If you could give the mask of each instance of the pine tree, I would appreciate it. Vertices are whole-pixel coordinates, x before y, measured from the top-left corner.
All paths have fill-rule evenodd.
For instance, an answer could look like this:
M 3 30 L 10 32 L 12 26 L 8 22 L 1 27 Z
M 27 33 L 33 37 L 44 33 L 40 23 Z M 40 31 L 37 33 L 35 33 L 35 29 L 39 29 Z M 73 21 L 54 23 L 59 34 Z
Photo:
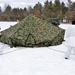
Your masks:
M 7 20 L 10 20 L 11 14 L 12 9 L 10 5 L 7 5 L 5 8 L 5 14 L 7 14 L 8 18 L 7 16 Z
M 43 15 L 42 15 L 44 19 L 50 19 L 53 15 L 53 6 L 52 1 L 48 2 L 48 0 L 45 2 L 44 8 Z
M 1 6 L 0 8 L 0 14 L 1 12 Z
M 62 14 L 61 7 L 60 0 L 55 0 L 54 3 L 54 8 L 53 8 L 55 13 L 54 16 L 54 17 L 59 18 L 60 18 L 61 14 Z
M 64 16 L 66 11 L 69 9 L 66 7 L 64 2 L 62 2 L 61 4 L 61 8 L 62 14 L 61 19 L 62 21 L 64 17 L 65 18 L 65 16 Z
M 42 5 L 39 1 L 34 7 L 34 9 L 41 11 L 39 12 L 42 13 Z
M 66 5 L 68 5 L 68 9 L 71 10 L 72 5 L 72 1 L 70 0 L 68 0 L 68 4 Z
M 73 12 L 73 19 L 75 19 L 75 2 L 73 2 L 71 9 Z

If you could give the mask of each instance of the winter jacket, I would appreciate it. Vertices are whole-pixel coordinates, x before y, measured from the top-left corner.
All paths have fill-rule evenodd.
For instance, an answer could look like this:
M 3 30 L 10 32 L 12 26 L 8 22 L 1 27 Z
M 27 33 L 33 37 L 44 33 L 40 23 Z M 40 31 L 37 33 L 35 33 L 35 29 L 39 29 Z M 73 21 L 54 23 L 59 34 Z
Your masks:
M 73 25 L 71 26 L 67 29 L 66 29 L 64 37 L 64 39 L 67 43 L 68 46 L 75 46 L 75 26 Z

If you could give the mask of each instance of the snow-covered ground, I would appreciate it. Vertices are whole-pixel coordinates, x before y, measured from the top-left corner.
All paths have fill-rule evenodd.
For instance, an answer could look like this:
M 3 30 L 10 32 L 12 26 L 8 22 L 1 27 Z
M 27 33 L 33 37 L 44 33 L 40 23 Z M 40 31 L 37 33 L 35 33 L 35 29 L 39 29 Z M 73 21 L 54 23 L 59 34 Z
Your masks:
M 75 26 L 75 25 L 69 24 L 60 24 L 59 27 L 63 29 L 66 29 L 71 26 Z
M 3 21 L 1 22 L 0 20 L 0 25 L 1 31 L 6 29 L 10 27 L 11 26 L 15 25 L 15 24 L 19 22 L 7 22 Z
M 68 60 L 64 59 L 65 52 L 67 51 L 67 45 L 64 43 L 60 44 L 62 45 L 54 46 L 47 47 L 35 48 L 28 48 L 22 47 L 10 48 L 9 46 L 2 43 L 0 43 L 0 51 L 2 51 L 2 55 L 0 55 L 0 75 L 75 75 L 75 56 L 73 52 L 72 53 L 70 56 L 70 58 Z M 0 22 L 1 31 L 2 30 L 3 30 L 9 27 L 11 26 L 9 25 L 13 25 L 17 23 L 18 22 Z M 62 24 L 58 27 L 64 28 L 62 29 L 67 29 L 67 27 L 68 27 L 72 24 L 68 25 L 70 24 Z

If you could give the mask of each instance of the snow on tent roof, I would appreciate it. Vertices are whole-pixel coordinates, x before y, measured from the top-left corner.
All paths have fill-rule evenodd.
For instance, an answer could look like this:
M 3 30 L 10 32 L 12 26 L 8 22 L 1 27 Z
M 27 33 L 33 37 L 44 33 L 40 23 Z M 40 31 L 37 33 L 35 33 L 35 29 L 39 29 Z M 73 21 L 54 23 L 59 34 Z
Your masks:
M 9 28 L 1 32 L 0 41 L 4 43 L 9 44 L 11 46 L 17 46 L 32 47 L 36 47 L 34 46 L 39 47 L 48 46 L 57 45 L 62 43 L 64 34 L 64 30 L 51 24 L 49 24 L 45 21 L 40 19 L 41 18 L 38 18 L 31 14 L 31 15 L 28 16 L 19 23 L 13 26 L 12 26 Z

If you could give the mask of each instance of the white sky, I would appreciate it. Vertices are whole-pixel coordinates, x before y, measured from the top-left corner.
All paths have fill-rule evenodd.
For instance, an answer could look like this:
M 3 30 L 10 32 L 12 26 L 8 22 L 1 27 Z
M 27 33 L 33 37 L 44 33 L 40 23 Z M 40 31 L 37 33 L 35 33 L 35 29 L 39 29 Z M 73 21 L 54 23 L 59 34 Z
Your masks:
M 16 7 L 17 9 L 17 7 L 22 8 L 30 6 L 34 6 L 37 2 L 39 2 L 43 4 L 44 4 L 44 3 L 46 0 L 0 0 L 0 5 L 2 8 L 3 9 L 5 4 L 7 4 L 11 5 L 12 8 Z M 66 3 L 67 3 L 67 0 L 60 0 L 62 3 L 62 1 Z M 75 1 L 75 0 L 71 0 L 74 1 Z M 49 1 L 51 0 L 48 0 Z M 53 1 L 55 0 L 52 0 Z
M 75 2 L 75 0 L 70 0 L 74 2 Z

